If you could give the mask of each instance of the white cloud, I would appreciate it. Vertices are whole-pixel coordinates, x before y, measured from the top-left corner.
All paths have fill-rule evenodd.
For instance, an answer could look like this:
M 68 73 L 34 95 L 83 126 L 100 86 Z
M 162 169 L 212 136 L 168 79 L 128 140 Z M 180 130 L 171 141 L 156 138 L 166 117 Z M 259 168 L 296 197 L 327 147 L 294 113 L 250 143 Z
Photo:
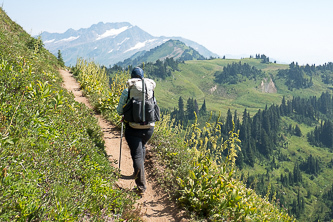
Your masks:
M 142 42 L 137 43 L 135 46 L 125 51 L 125 53 L 129 51 L 130 51 L 142 48 L 147 44 L 145 43 L 148 43 L 156 41 L 156 39 L 152 39 L 150 40 L 149 40 Z
M 98 35 L 97 39 L 95 40 L 98 40 L 109 37 L 116 36 L 121 33 L 125 31 L 130 28 L 132 27 L 126 26 L 123 27 L 118 29 L 112 29 L 108 30 L 104 33 L 102 35 Z
M 78 37 L 71 37 L 64 39 L 59 40 L 54 43 L 64 42 L 67 42 L 75 40 L 79 38 L 81 36 L 76 36 Z

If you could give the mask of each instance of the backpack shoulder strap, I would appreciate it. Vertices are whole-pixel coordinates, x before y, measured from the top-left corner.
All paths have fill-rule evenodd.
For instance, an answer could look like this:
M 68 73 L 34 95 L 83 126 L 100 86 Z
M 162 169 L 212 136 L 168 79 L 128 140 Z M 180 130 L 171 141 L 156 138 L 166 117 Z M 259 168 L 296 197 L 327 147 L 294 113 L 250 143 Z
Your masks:
M 146 86 L 145 85 L 144 78 L 142 78 L 142 107 L 141 105 L 142 109 L 142 121 L 144 122 L 146 121 L 145 114 L 145 90 Z
M 126 103 L 130 100 L 130 87 L 128 87 L 128 95 Z

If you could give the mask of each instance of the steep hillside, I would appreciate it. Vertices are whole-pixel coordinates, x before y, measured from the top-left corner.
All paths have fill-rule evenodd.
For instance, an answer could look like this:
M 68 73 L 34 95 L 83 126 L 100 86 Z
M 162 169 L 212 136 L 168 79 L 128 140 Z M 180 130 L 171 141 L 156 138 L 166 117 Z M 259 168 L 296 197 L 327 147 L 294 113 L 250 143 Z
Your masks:
M 144 51 L 136 54 L 122 62 L 115 64 L 122 67 L 134 66 L 138 66 L 146 62 L 154 62 L 158 60 L 164 61 L 167 58 L 172 58 L 175 60 L 183 61 L 192 60 L 201 60 L 206 59 L 192 48 L 177 40 L 168 40 L 168 41 L 159 46 L 156 47 L 147 52 Z
M 111 220 L 125 212 L 125 208 L 133 205 L 134 196 L 114 188 L 117 177 L 117 170 L 111 166 L 104 152 L 104 142 L 101 136 L 101 130 L 87 108 L 73 99 L 73 95 L 62 89 L 62 81 L 58 71 L 59 66 L 56 58 L 44 48 L 41 41 L 30 36 L 7 16 L 0 7 L 0 207 L 0 221 L 58 221 Z
M 105 23 L 101 22 L 88 28 L 82 28 L 78 30 L 69 29 L 64 33 L 52 33 L 44 32 L 40 35 L 47 49 L 56 56 L 59 49 L 61 51 L 66 65 L 75 65 L 77 58 L 93 59 L 100 64 L 108 67 L 108 66 L 124 60 L 130 57 L 136 53 L 145 50 L 147 51 L 160 45 L 170 39 L 174 39 L 173 37 L 155 37 L 146 32 L 138 27 L 126 22 L 118 23 Z M 217 57 L 217 55 L 211 52 L 204 47 L 192 41 L 178 37 L 174 38 L 179 39 L 191 46 L 201 53 L 206 57 L 212 56 Z

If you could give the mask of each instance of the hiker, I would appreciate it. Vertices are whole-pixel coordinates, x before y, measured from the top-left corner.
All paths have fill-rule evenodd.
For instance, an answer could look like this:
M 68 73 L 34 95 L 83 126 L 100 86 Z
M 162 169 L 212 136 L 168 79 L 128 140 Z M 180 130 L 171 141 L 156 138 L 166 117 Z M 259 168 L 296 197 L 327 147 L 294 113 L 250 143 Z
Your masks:
M 133 176 L 134 176 L 137 187 L 135 189 L 139 194 L 143 194 L 145 192 L 146 188 L 145 174 L 144 163 L 146 151 L 145 145 L 151 137 L 153 133 L 155 124 L 154 121 L 142 123 L 130 122 L 125 121 L 125 138 L 129 146 L 133 162 L 134 172 Z M 129 99 L 133 97 L 139 99 L 142 97 L 142 81 L 144 81 L 145 87 L 145 94 L 148 98 L 152 98 L 154 95 L 154 89 L 156 85 L 154 81 L 150 79 L 144 78 L 144 73 L 142 69 L 137 67 L 132 70 L 131 77 L 127 82 L 128 88 L 124 89 L 122 93 L 117 107 L 117 111 L 119 115 L 124 115 L 124 107 L 129 101 Z

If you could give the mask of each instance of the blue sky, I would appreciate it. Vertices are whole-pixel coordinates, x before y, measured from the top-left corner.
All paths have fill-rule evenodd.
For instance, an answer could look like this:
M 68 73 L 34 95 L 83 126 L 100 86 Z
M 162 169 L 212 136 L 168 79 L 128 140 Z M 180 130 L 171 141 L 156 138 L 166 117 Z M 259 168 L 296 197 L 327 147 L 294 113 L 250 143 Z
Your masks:
M 0 0 L 0 4 L 9 16 L 26 30 L 29 34 L 36 35 L 44 31 L 61 33 L 70 28 L 76 29 L 87 28 L 99 22 L 128 22 L 139 27 L 153 36 L 180 36 L 194 41 L 204 46 L 211 51 L 221 56 L 232 57 L 248 57 L 259 53 L 267 56 L 282 63 L 298 62 L 300 64 L 314 64 L 318 65 L 328 62 L 333 62 L 333 0 L 327 0 L 251 0 L 199 0 L 172 0 L 164 1 L 148 0 L 142 1 L 128 0 L 124 1 L 102 0 L 22 0 Z

